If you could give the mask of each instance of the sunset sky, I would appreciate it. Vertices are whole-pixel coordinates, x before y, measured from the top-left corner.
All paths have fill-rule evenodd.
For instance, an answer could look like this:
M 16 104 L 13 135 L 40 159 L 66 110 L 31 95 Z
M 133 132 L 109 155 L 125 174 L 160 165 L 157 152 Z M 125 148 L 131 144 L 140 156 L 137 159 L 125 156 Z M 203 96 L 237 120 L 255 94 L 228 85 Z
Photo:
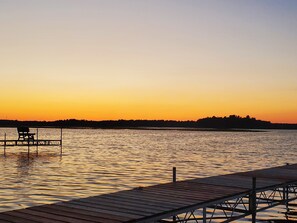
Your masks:
M 117 0 L 0 0 L 0 119 L 39 120 L 52 120 L 73 118 L 96 120 L 119 119 L 161 119 L 194 120 L 208 116 L 224 116 L 232 114 L 244 116 L 249 115 L 258 119 L 280 122 L 297 123 L 297 0 L 291 0 Z

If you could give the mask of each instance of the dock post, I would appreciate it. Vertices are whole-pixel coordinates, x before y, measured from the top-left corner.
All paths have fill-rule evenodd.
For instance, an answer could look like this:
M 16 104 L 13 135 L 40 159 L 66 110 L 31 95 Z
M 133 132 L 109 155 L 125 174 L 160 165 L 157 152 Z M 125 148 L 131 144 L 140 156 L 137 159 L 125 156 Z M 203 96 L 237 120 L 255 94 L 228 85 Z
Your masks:
M 252 188 L 251 192 L 249 196 L 249 210 L 252 216 L 252 223 L 256 223 L 256 214 L 257 210 L 256 195 L 256 177 L 253 177 L 252 180 Z
M 206 207 L 203 207 L 203 223 L 206 223 L 207 221 Z
M 176 167 L 173 167 L 173 183 L 177 182 L 176 181 Z
M 63 134 L 63 130 L 61 126 L 60 139 L 60 154 L 61 156 L 63 151 L 62 148 Z
M 29 136 L 28 138 L 28 158 L 30 154 L 30 145 Z
M 4 135 L 4 156 L 6 156 L 6 132 Z
M 39 136 L 39 132 L 37 127 L 37 129 L 36 132 L 37 130 L 36 135 L 37 138 L 36 143 L 36 151 L 38 157 L 38 152 L 39 140 L 38 142 Z
M 287 214 L 289 213 L 289 188 L 290 187 L 286 186 L 284 187 L 283 188 L 283 199 L 285 204 L 286 212 L 286 216 L 287 218 Z M 287 166 L 291 164 L 287 163 L 286 163 Z
M 286 187 L 283 187 L 283 199 L 286 209 L 286 215 L 289 211 L 289 190 L 288 186 L 284 186 Z
M 176 183 L 176 167 L 173 167 L 172 172 L 172 182 L 175 183 Z M 172 217 L 173 222 L 176 222 L 177 218 L 175 215 Z

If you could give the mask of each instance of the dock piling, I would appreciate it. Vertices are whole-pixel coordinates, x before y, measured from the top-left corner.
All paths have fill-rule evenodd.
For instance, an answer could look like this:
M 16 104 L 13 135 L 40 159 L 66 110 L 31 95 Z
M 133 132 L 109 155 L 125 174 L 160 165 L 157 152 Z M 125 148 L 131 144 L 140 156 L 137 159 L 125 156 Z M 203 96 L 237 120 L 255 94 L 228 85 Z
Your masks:
M 28 158 L 30 154 L 30 142 L 28 137 Z
M 37 141 L 38 142 L 39 135 L 39 131 L 37 127 L 36 131 L 36 135 Z M 37 142 L 36 144 L 36 153 L 38 156 L 38 146 L 39 146 Z
M 288 186 L 284 186 L 286 187 L 283 187 L 283 198 L 286 210 L 286 212 L 289 212 L 289 190 Z
M 253 177 L 252 180 L 252 188 L 251 192 L 249 196 L 249 209 L 251 213 L 252 217 L 252 223 L 256 223 L 256 214 L 257 210 L 256 195 L 256 177 Z
M 4 156 L 6 156 L 6 132 L 4 135 Z
M 206 207 L 203 207 L 203 223 L 206 223 L 207 222 L 207 218 Z
M 176 167 L 173 167 L 172 172 L 172 179 L 173 177 L 172 182 L 175 183 L 176 183 Z M 177 218 L 175 215 L 172 217 L 173 222 L 176 222 Z
M 62 148 L 63 134 L 63 130 L 61 127 L 60 138 L 60 154 L 61 156 L 63 151 Z
M 173 167 L 173 181 L 175 184 L 176 180 L 176 167 Z

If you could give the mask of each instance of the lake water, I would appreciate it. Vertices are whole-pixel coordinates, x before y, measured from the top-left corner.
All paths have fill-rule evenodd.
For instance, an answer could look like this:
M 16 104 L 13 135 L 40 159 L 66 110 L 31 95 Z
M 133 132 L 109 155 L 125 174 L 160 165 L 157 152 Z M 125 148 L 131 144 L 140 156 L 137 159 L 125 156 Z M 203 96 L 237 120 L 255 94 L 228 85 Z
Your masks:
M 33 146 L 29 158 L 26 147 L 17 147 L 8 148 L 6 156 L 0 155 L 0 212 L 9 210 L 22 208 L 30 206 L 95 195 L 171 181 L 172 177 L 172 166 L 177 167 L 177 179 L 181 180 L 199 177 L 203 177 L 276 166 L 288 163 L 297 163 L 297 131 L 281 130 L 276 130 L 261 132 L 218 132 L 167 130 L 111 130 L 89 129 L 64 129 L 63 134 L 63 155 L 60 156 L 60 147 L 40 147 L 38 157 Z M 39 139 L 60 139 L 60 129 L 39 129 Z M 0 128 L 0 139 L 6 132 L 8 139 L 17 139 L 17 129 L 7 128 Z

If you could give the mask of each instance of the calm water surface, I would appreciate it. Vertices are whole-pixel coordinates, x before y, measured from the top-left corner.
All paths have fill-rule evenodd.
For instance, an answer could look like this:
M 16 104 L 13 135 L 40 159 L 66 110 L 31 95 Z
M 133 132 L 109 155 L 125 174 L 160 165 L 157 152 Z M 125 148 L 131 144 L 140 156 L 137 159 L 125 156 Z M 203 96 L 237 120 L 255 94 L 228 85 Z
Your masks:
M 60 149 L 56 147 L 40 147 L 38 157 L 33 146 L 31 150 L 31 156 L 27 157 L 27 148 L 8 148 L 6 157 L 0 155 L 0 212 L 20 208 L 75 198 L 101 194 L 120 190 L 166 182 L 170 181 L 172 177 L 171 173 L 173 165 L 177 167 L 177 176 L 178 180 L 216 175 L 282 165 L 289 163 L 297 163 L 297 131 L 276 130 L 264 132 L 210 132 L 167 130 L 108 130 L 72 129 L 63 131 L 63 155 L 60 157 Z M 39 139 L 59 139 L 61 130 L 55 129 L 39 129 Z M 6 133 L 9 139 L 17 139 L 16 129 L 0 128 L 0 138 Z

